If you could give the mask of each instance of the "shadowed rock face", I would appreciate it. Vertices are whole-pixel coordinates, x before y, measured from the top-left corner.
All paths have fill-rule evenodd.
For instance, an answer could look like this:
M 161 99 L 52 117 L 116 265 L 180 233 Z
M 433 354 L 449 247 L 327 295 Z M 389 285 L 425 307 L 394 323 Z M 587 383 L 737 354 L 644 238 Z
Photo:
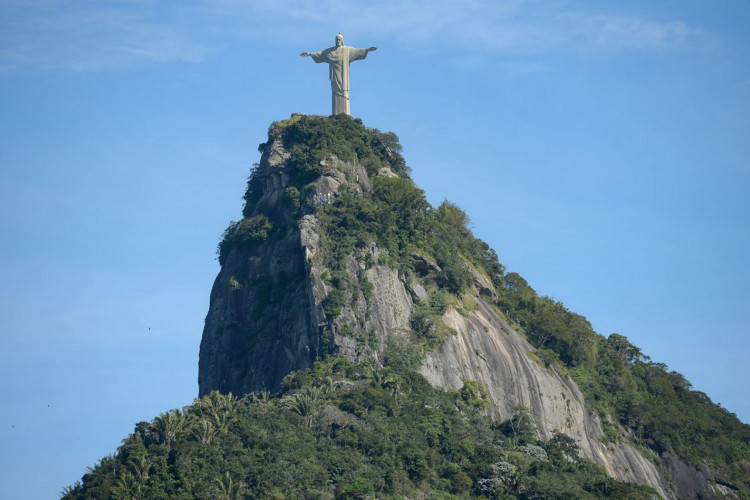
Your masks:
M 199 374 L 199 392 L 201 396 L 215 389 L 239 395 L 261 388 L 277 389 L 282 378 L 291 371 L 310 367 L 315 358 L 319 335 L 316 328 L 316 319 L 312 311 L 309 281 L 299 232 L 281 201 L 286 175 L 283 162 L 283 148 L 272 148 L 263 155 L 264 180 L 264 195 L 258 206 L 267 213 L 276 214 L 275 224 L 288 227 L 281 236 L 258 244 L 251 249 L 237 248 L 230 251 L 213 286 L 200 349 Z
M 387 266 L 376 264 L 380 251 L 374 246 L 368 249 L 371 264 L 367 265 L 352 258 L 345 265 L 353 283 L 365 277 L 374 286 L 369 304 L 359 291 L 359 297 L 348 297 L 348 303 L 336 319 L 326 318 L 322 305 L 332 288 L 322 277 L 329 273 L 319 257 L 320 241 L 317 217 L 312 213 L 304 214 L 298 222 L 293 219 L 283 200 L 283 193 L 289 182 L 286 165 L 289 154 L 278 139 L 266 147 L 259 166 L 262 194 L 254 213 L 270 214 L 275 226 L 286 227 L 284 234 L 247 248 L 233 248 L 229 253 L 213 286 L 200 349 L 199 374 L 199 394 L 204 395 L 213 390 L 242 394 L 261 389 L 278 389 L 285 374 L 310 367 L 322 348 L 356 361 L 369 358 L 379 363 L 385 350 L 388 333 L 407 331 L 412 308 L 412 300 L 397 272 Z M 315 204 L 328 203 L 344 185 L 360 193 L 373 189 L 365 169 L 331 157 L 327 162 L 327 170 L 302 203 L 311 213 Z M 364 345 L 344 333 L 345 325 L 357 325 L 359 330 L 372 333 L 374 341 Z M 381 175 L 394 176 L 390 170 L 384 168 Z
M 199 387 L 201 396 L 213 390 L 239 395 L 261 389 L 277 389 L 288 372 L 310 367 L 320 352 L 325 350 L 358 362 L 367 359 L 381 365 L 389 335 L 407 335 L 415 300 L 426 297 L 425 288 L 416 275 L 404 275 L 385 265 L 378 264 L 381 249 L 374 245 L 364 250 L 365 259 L 350 256 L 343 267 L 353 283 L 365 278 L 372 284 L 372 293 L 368 301 L 359 290 L 348 295 L 339 315 L 334 319 L 325 315 L 323 304 L 331 291 L 321 253 L 321 236 L 314 206 L 336 197 L 344 185 L 359 193 L 368 193 L 373 187 L 364 168 L 332 158 L 325 161 L 325 172 L 302 201 L 302 217 L 295 221 L 282 196 L 289 182 L 287 167 L 289 155 L 279 139 L 267 144 L 258 169 L 263 191 L 254 213 L 267 213 L 277 229 L 274 237 L 246 248 L 240 246 L 230 249 L 213 287 L 200 348 Z M 653 463 L 642 455 L 626 439 L 607 444 L 602 443 L 603 432 L 598 418 L 585 409 L 583 396 L 573 381 L 536 361 L 533 347 L 487 302 L 497 295 L 483 273 L 471 268 L 475 283 L 473 297 L 479 306 L 474 311 L 461 313 L 449 307 L 442 319 L 455 332 L 425 358 L 419 371 L 436 387 L 459 389 L 467 379 L 477 381 L 487 389 L 493 417 L 502 421 L 512 416 L 514 405 L 527 406 L 541 438 L 548 439 L 558 430 L 576 440 L 584 454 L 603 466 L 612 477 L 653 486 L 666 497 L 675 497 Z M 347 325 L 357 325 L 357 330 L 369 334 L 366 343 L 346 331 Z M 394 176 L 393 172 L 385 167 L 377 175 Z M 432 265 L 425 256 L 417 256 L 425 267 Z
M 263 245 L 254 257 L 238 254 L 230 256 L 215 281 L 211 295 L 211 303 L 201 342 L 199 369 L 199 387 L 201 396 L 216 388 L 225 393 L 243 394 L 259 388 L 277 389 L 283 376 L 291 371 L 306 368 L 312 365 L 318 340 L 316 330 L 310 316 L 308 289 L 298 236 L 289 235 L 274 245 Z M 278 291 L 270 292 L 276 286 Z

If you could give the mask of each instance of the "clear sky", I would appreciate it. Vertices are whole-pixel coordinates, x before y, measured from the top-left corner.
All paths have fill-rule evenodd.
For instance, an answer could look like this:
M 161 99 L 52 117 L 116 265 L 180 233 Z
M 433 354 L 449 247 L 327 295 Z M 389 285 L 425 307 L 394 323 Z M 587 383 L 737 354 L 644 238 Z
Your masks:
M 468 210 L 476 234 L 493 246 L 508 269 L 521 273 L 540 294 L 551 296 L 590 319 L 597 332 L 623 334 L 654 359 L 686 375 L 693 386 L 750 422 L 750 240 L 750 3 L 744 0 L 609 1 L 493 0 L 308 1 L 0 0 L 0 366 L 0 498 L 51 498 L 115 448 L 137 422 L 190 403 L 197 394 L 198 349 L 212 282 L 219 269 L 214 250 L 228 221 L 240 218 L 245 181 L 270 123 L 294 113 L 329 114 L 331 97 L 326 68 L 298 54 L 329 47 L 340 30 L 349 46 L 379 48 L 352 66 L 352 113 L 369 126 L 398 133 L 414 178 L 434 205 L 447 198 Z

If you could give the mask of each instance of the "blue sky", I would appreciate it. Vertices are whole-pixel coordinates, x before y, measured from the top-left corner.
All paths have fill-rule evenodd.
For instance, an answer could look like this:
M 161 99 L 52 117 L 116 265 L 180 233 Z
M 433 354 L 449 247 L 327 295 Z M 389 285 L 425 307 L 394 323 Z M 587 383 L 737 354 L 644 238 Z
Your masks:
M 350 46 L 380 48 L 352 66 L 352 112 L 369 126 L 398 133 L 414 178 L 434 205 L 447 198 L 468 210 L 476 234 L 493 246 L 508 269 L 519 272 L 539 292 L 586 316 L 601 334 L 622 333 L 654 359 L 668 365 L 746 422 L 750 421 L 750 307 L 750 238 L 750 4 L 744 1 L 499 1 L 215 1 L 211 2 L 0 0 L 0 277 L 0 498 L 51 498 L 115 448 L 137 422 L 190 403 L 197 393 L 198 348 L 212 282 L 218 271 L 214 248 L 229 221 L 240 217 L 245 180 L 270 123 L 294 113 L 328 114 L 331 100 L 326 68 L 297 54 L 331 46 L 338 30 Z

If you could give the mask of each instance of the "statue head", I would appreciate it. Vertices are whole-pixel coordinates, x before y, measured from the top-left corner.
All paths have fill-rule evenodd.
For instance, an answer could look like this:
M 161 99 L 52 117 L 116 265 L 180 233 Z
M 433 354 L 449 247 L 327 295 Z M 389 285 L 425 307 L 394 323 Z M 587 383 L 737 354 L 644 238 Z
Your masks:
M 344 41 L 343 34 L 339 33 L 338 33 L 335 38 L 335 46 L 338 47 L 344 46 Z

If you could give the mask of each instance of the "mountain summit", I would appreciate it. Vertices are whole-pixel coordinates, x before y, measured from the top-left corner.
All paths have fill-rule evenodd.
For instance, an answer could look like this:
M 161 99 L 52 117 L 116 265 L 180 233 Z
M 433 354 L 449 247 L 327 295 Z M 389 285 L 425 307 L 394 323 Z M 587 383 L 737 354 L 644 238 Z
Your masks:
M 201 396 L 213 390 L 243 394 L 259 389 L 278 390 L 286 373 L 311 367 L 315 359 L 336 356 L 380 366 L 405 355 L 433 386 L 459 390 L 470 380 L 481 388 L 497 421 L 509 420 L 519 408 L 527 409 L 541 439 L 549 440 L 557 431 L 573 438 L 585 456 L 602 465 L 611 477 L 652 486 L 664 496 L 690 496 L 697 489 L 725 495 L 732 491 L 700 469 L 694 471 L 672 450 L 644 446 L 645 423 L 626 426 L 636 416 L 597 400 L 587 401 L 576 380 L 605 391 L 609 385 L 638 384 L 639 380 L 625 380 L 609 366 L 611 373 L 594 373 L 602 359 L 637 372 L 646 382 L 656 374 L 678 391 L 689 391 L 687 383 L 653 364 L 622 336 L 600 337 L 583 318 L 550 299 L 538 297 L 520 275 L 505 272 L 494 251 L 470 233 L 466 213 L 448 201 L 434 209 L 410 178 L 396 135 L 367 129 L 360 121 L 338 116 L 326 118 L 297 115 L 271 126 L 268 141 L 260 146 L 261 160 L 251 173 L 245 196 L 244 218 L 226 229 L 219 249 L 222 268 L 214 285 L 200 351 L 199 383 Z M 621 403 L 630 408 L 638 400 Z
M 490 246 L 472 235 L 466 213 L 449 201 L 433 208 L 410 178 L 397 136 L 372 129 L 344 114 L 325 117 L 295 115 L 272 126 L 247 183 L 242 220 L 230 223 L 217 247 L 221 269 L 213 286 L 200 348 L 199 397 L 193 405 L 139 424 L 114 457 L 103 463 L 68 493 L 70 498 L 93 498 L 109 484 L 122 493 L 145 492 L 170 496 L 372 498 L 376 497 L 585 498 L 717 497 L 746 498 L 750 490 L 750 428 L 692 388 L 682 376 L 652 361 L 622 335 L 600 336 L 584 318 L 547 297 L 540 297 L 519 274 L 507 272 Z

